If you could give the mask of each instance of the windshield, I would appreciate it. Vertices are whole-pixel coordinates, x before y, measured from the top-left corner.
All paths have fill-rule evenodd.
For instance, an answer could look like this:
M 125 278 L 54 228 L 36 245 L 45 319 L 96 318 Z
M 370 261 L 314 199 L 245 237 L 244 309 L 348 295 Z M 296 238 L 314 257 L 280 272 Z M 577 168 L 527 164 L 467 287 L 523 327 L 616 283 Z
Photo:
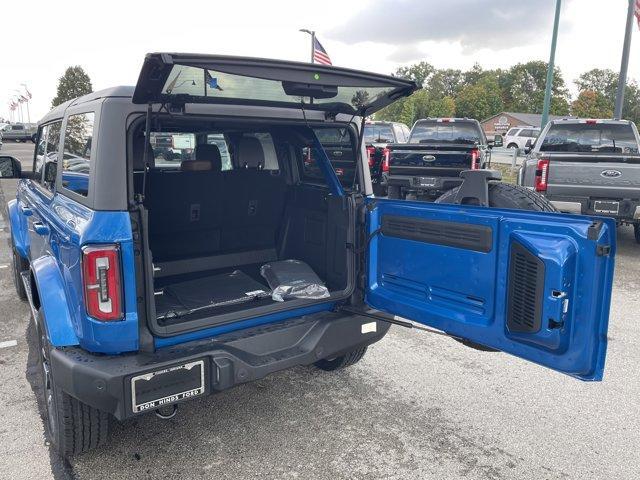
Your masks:
M 470 144 L 481 143 L 481 132 L 476 124 L 464 122 L 451 122 L 447 123 L 441 122 L 420 122 L 415 125 L 411 132 L 409 143 L 428 143 L 432 142 L 455 143 L 468 143 Z
M 570 124 L 553 124 L 546 134 L 538 151 L 543 152 L 590 152 L 609 153 L 638 154 L 638 143 L 633 130 L 630 124 L 615 124 L 599 123 L 593 124 L 574 123 Z
M 364 143 L 391 143 L 395 141 L 393 131 L 391 125 L 379 124 L 365 124 L 364 133 Z

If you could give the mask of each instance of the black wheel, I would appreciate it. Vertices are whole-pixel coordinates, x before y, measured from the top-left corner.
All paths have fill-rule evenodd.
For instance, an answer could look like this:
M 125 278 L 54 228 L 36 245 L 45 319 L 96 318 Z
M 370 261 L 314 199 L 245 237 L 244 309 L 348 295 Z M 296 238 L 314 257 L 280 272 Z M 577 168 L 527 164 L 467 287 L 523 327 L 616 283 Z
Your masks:
M 530 190 L 521 186 L 502 183 L 491 183 L 489 186 L 489 206 L 495 208 L 515 209 L 546 212 L 557 212 L 557 209 L 545 198 Z M 452 203 L 459 188 L 458 187 L 445 193 L 436 200 L 436 203 Z
M 401 188 L 398 186 L 389 185 L 387 189 L 387 195 L 389 199 L 401 199 Z
M 634 234 L 636 242 L 640 244 L 640 224 L 634 224 Z
M 515 143 L 509 143 L 507 146 L 507 148 L 512 149 L 512 148 L 516 149 L 514 148 L 519 148 L 517 144 Z
M 35 144 L 37 139 L 37 135 L 35 134 L 33 135 L 32 135 L 31 139 L 32 143 L 34 143 Z
M 27 295 L 25 287 L 22 281 L 21 272 L 25 271 L 29 269 L 29 265 L 27 261 L 21 257 L 17 250 L 13 247 L 12 269 L 12 273 L 14 285 L 18 296 L 21 300 L 26 301 L 27 299 Z
M 334 371 L 348 367 L 360 361 L 367 351 L 367 347 L 366 346 L 354 350 L 344 355 L 331 359 L 324 359 L 314 363 L 315 366 L 325 371 Z
M 51 369 L 50 356 L 52 349 L 45 332 L 42 313 L 38 312 L 37 330 L 38 338 L 38 366 L 40 370 L 42 384 L 41 393 L 45 416 L 45 427 L 47 436 L 60 455 L 68 457 L 86 452 L 105 443 L 108 437 L 109 423 L 108 414 L 87 405 L 70 396 L 59 388 L 56 383 Z

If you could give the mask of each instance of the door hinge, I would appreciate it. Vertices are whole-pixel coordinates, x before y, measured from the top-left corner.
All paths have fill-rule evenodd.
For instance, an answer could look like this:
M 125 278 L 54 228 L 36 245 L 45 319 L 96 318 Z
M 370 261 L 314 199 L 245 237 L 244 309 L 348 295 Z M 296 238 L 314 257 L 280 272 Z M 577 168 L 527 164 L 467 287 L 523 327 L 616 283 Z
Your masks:
M 609 256 L 611 252 L 611 246 L 609 245 L 596 245 L 596 254 L 599 256 Z

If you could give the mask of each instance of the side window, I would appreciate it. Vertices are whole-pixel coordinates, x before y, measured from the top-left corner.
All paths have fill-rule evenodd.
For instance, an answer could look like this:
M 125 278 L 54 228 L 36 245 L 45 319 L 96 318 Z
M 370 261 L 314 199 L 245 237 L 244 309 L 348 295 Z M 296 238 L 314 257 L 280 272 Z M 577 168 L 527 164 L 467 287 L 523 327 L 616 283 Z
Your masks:
M 252 133 L 250 134 L 244 134 L 244 136 L 249 136 L 257 138 L 260 142 L 262 146 L 265 158 L 264 166 L 264 170 L 279 170 L 279 165 L 276 151 L 272 137 L 270 133 Z
M 55 183 L 57 166 L 58 165 L 59 149 L 62 121 L 58 121 L 50 124 L 45 145 L 45 151 L 42 176 L 42 185 L 45 186 L 48 190 L 53 191 Z
M 62 162 L 62 186 L 66 189 L 84 196 L 88 196 L 89 174 L 90 162 L 95 114 L 92 112 L 68 116 L 64 139 L 64 148 Z
M 393 128 L 395 134 L 396 140 L 396 142 L 403 143 L 406 141 L 403 130 L 402 129 L 399 125 L 394 125 Z
M 217 145 L 220 152 L 221 158 L 222 171 L 232 170 L 232 164 L 226 140 L 223 134 L 219 133 L 214 134 L 207 134 L 207 143 Z
M 47 125 L 39 127 L 37 139 L 37 145 L 35 149 L 34 156 L 33 170 L 37 175 L 33 178 L 37 183 L 41 183 L 42 168 L 44 161 L 46 150 L 47 136 L 49 132 L 50 125 Z
M 510 136 L 514 136 L 515 135 L 518 133 L 518 129 L 516 128 L 511 128 L 507 133 L 506 135 Z
M 402 131 L 403 129 L 405 139 L 404 142 L 408 142 L 409 137 L 410 133 L 410 129 L 407 126 L 403 125 L 402 126 Z

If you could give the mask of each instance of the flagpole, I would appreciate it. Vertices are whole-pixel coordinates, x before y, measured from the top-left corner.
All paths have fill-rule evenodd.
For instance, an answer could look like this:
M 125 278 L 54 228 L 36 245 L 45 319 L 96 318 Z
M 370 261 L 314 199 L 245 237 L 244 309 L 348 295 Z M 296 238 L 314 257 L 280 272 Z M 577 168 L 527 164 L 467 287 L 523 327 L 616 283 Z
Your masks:
M 311 57 L 310 59 L 311 63 L 315 63 L 314 60 L 314 56 L 315 36 L 315 31 L 313 31 L 306 29 L 299 29 L 300 32 L 306 33 L 310 35 L 311 37 Z
M 626 27 L 623 48 L 621 64 L 614 111 L 614 119 L 621 119 L 624 100 L 624 96 L 626 83 L 626 79 L 628 67 L 630 46 L 634 13 L 634 0 L 628 0 L 628 9 Z
M 554 74 L 554 67 L 555 55 L 558 31 L 558 27 L 561 7 L 561 0 L 556 0 L 556 6 L 552 39 L 551 49 L 546 81 L 545 95 L 544 99 L 541 123 L 541 129 L 545 128 L 548 119 L 550 108 L 551 93 Z

